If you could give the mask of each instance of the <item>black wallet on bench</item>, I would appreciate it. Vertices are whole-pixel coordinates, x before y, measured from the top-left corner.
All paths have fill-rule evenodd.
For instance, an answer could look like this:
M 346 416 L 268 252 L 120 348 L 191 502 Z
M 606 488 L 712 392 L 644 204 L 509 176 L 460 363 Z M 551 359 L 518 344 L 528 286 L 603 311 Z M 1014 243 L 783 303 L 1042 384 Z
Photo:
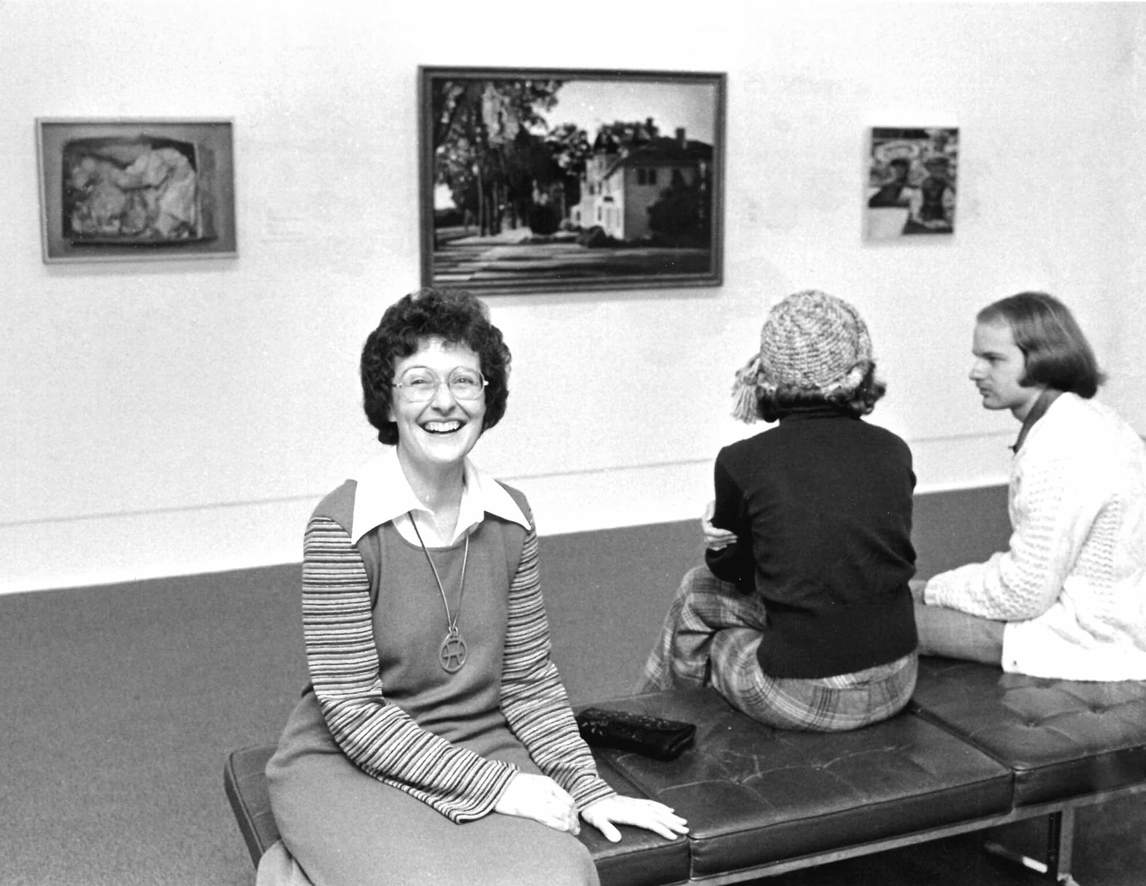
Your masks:
M 695 724 L 624 711 L 617 711 L 591 707 L 581 711 L 576 717 L 581 736 L 589 745 L 631 751 L 660 760 L 673 760 L 694 743 Z

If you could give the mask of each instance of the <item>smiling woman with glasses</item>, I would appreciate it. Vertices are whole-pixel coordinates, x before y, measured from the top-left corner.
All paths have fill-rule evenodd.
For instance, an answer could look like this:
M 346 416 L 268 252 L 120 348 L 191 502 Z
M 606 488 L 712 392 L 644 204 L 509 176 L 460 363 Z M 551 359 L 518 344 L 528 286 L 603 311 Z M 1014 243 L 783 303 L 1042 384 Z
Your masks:
M 271 804 L 282 838 L 260 861 L 258 883 L 393 884 L 471 881 L 569 886 L 599 882 L 590 853 L 576 838 L 582 818 L 616 842 L 619 823 L 637 825 L 671 840 L 687 831 L 685 821 L 659 802 L 619 796 L 599 777 L 553 663 L 539 580 L 537 536 L 524 495 L 481 472 L 467 457 L 480 438 L 505 412 L 510 353 L 482 303 L 466 292 L 429 289 L 410 294 L 388 308 L 364 345 L 360 368 L 364 410 L 384 448 L 318 505 L 307 527 L 303 555 L 302 622 L 311 684 L 293 711 L 267 770 Z
M 468 293 L 429 289 L 407 296 L 388 309 L 380 324 L 368 337 L 363 349 L 360 369 L 364 409 L 368 420 L 377 429 L 379 442 L 389 445 L 398 444 L 398 430 L 391 411 L 395 387 L 407 402 L 425 402 L 412 399 L 397 369 L 398 361 L 408 360 L 419 352 L 426 340 L 432 337 L 464 347 L 477 357 L 473 370 L 482 378 L 485 407 L 481 430 L 492 429 L 504 415 L 508 396 L 510 353 L 498 328 L 490 323 L 484 305 Z M 433 372 L 431 368 L 415 360 L 406 364 L 404 372 L 416 368 Z M 449 363 L 446 373 L 462 368 L 455 363 Z M 430 384 L 433 380 L 426 377 L 422 384 Z

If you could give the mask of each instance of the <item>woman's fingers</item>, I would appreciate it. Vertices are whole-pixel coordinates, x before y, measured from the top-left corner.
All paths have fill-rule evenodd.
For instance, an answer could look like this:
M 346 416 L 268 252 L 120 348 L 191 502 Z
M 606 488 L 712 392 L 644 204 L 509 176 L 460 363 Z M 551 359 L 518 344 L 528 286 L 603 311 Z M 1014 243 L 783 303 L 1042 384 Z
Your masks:
M 580 829 L 579 818 L 583 818 L 601 832 L 611 842 L 618 842 L 622 836 L 616 825 L 625 824 L 652 831 L 667 839 L 673 839 L 688 832 L 687 821 L 668 806 L 652 800 L 616 795 L 594 802 L 584 809 L 579 817 L 572 797 L 549 777 L 519 772 L 512 778 L 494 808 L 499 813 L 530 818 L 555 829 L 578 834 Z
M 582 816 L 612 842 L 617 842 L 622 837 L 615 824 L 626 824 L 652 831 L 667 839 L 673 839 L 688 832 L 687 821 L 668 806 L 655 801 L 617 795 L 592 803 L 582 811 Z

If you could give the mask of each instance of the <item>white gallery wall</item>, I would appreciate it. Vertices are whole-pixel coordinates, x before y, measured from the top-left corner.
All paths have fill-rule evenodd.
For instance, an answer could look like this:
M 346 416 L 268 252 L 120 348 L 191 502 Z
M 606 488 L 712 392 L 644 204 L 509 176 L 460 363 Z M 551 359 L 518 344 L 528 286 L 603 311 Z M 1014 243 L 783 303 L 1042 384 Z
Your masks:
M 515 357 L 507 418 L 478 445 L 475 460 L 530 495 L 542 535 L 695 517 L 709 496 L 712 458 L 720 445 L 752 431 L 728 418 L 731 375 L 753 350 L 767 305 L 798 288 L 819 287 L 854 301 L 868 320 L 889 393 L 871 418 L 905 436 L 915 452 L 921 491 L 1002 483 L 1016 426 L 1008 414 L 984 413 L 966 376 L 972 316 L 986 302 L 1028 287 L 1052 290 L 1074 307 L 1113 380 L 1103 395 L 1144 431 L 1145 258 L 1146 6 L 1108 3 L 775 3 L 720 0 L 690 5 L 585 0 L 549 15 L 535 2 L 456 3 L 84 0 L 0 0 L 0 143 L 5 207 L 0 222 L 0 593 L 298 561 L 304 522 L 314 502 L 377 446 L 359 407 L 357 352 L 385 306 L 419 284 L 416 84 L 418 65 L 725 71 L 728 75 L 723 286 L 487 297 Z M 235 138 L 238 258 L 46 265 L 41 260 L 35 117 L 232 118 Z M 868 126 L 958 125 L 960 152 L 956 235 L 872 244 L 861 239 Z

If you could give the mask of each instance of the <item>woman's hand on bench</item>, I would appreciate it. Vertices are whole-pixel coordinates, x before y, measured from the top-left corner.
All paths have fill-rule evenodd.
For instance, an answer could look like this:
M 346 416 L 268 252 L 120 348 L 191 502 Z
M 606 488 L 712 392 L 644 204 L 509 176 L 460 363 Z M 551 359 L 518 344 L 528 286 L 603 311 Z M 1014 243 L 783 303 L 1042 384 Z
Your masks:
M 581 811 L 581 817 L 597 829 L 611 842 L 620 842 L 621 835 L 615 824 L 626 824 L 650 830 L 669 840 L 688 833 L 687 822 L 669 807 L 656 801 L 619 795 L 615 795 L 594 802 Z

